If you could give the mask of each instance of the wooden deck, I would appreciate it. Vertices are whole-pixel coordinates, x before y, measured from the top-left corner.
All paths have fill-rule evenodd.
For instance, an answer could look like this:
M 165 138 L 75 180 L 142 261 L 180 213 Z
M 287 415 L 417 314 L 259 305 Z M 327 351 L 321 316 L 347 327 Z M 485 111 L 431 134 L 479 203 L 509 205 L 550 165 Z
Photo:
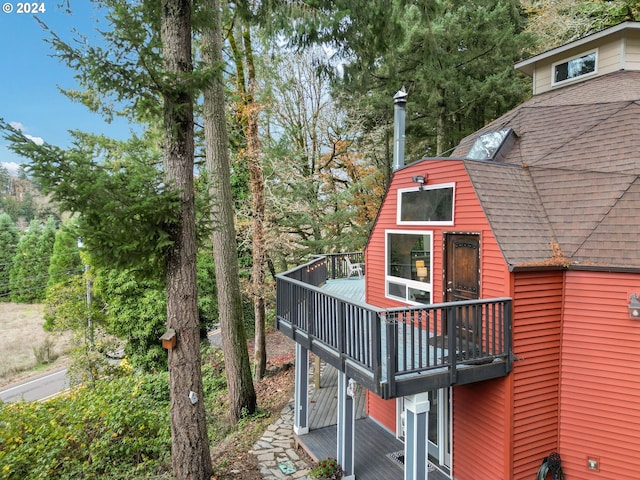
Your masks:
M 342 296 L 358 302 L 365 302 L 365 283 L 364 276 L 360 278 L 355 276 L 349 278 L 335 279 L 331 279 L 326 282 L 322 289 L 330 293 Z
M 356 419 L 355 426 L 355 472 L 357 480 L 403 480 L 404 470 L 401 462 L 404 454 L 404 444 L 392 434 L 366 415 L 365 410 L 365 390 L 361 387 L 356 391 L 355 402 Z M 316 461 L 328 457 L 336 457 L 337 435 L 336 419 L 337 397 L 337 369 L 325 364 L 321 367 L 321 389 L 312 389 L 309 396 L 310 406 L 309 419 L 310 433 L 296 437 L 299 445 Z M 448 476 L 436 469 L 429 472 L 429 480 L 449 480 Z
M 512 302 L 509 297 L 429 304 L 384 309 L 362 302 L 365 295 L 364 278 L 339 278 L 329 275 L 334 257 L 322 256 L 276 277 L 276 328 L 315 355 L 342 371 L 375 394 L 386 400 L 444 388 L 502 377 L 510 372 L 512 365 L 511 344 L 511 318 Z M 453 337 L 453 331 L 461 338 Z M 461 349 L 463 343 L 470 346 Z
M 325 427 L 337 424 L 337 400 L 338 370 L 326 364 L 323 364 L 320 380 L 320 389 L 311 389 L 309 396 L 309 425 L 311 430 Z M 356 419 L 364 418 L 366 416 L 365 411 L 365 404 L 366 398 L 364 390 L 361 386 L 356 392 L 354 408 L 356 413 Z

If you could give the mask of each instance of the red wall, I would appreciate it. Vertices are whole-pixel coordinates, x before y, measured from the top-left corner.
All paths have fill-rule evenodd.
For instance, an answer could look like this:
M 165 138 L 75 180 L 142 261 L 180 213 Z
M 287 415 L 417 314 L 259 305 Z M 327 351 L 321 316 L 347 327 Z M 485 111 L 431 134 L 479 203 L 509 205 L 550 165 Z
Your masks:
M 506 426 L 507 409 L 505 379 L 497 379 L 453 388 L 453 448 L 452 457 L 453 477 L 459 480 L 476 480 L 481 479 L 506 480 L 510 478 L 504 474 L 507 462 L 508 442 Z
M 384 308 L 399 306 L 399 302 L 385 298 L 385 230 L 392 229 L 433 231 L 433 303 L 443 302 L 443 267 L 444 233 L 479 233 L 481 242 L 481 298 L 510 296 L 509 273 L 499 248 L 485 218 L 463 164 L 457 160 L 425 160 L 396 172 L 389 191 L 381 209 L 365 253 L 366 271 L 366 294 L 368 303 Z M 506 410 L 506 390 L 504 379 L 471 386 L 455 388 L 453 394 L 453 475 L 460 480 L 484 478 L 495 480 L 505 478 L 507 445 Z M 455 217 L 453 226 L 408 226 L 396 224 L 396 212 L 397 188 L 416 187 L 411 176 L 427 174 L 429 185 L 455 182 Z M 367 399 L 368 413 L 391 431 L 395 431 L 395 401 L 384 401 L 370 393 Z
M 630 319 L 628 313 L 629 294 L 640 293 L 640 276 L 631 274 L 569 271 L 566 275 L 566 288 L 563 331 L 560 410 L 559 448 L 566 477 L 575 480 L 614 479 L 640 479 L 640 320 Z M 587 458 L 599 459 L 599 471 L 587 470 Z
M 508 471 L 512 475 L 505 478 L 524 479 L 535 478 L 543 458 L 558 448 L 557 424 L 559 407 L 559 383 L 564 271 L 547 271 L 514 274 L 513 283 L 513 350 L 516 359 L 510 379 L 510 418 L 507 422 L 514 439 L 511 443 L 512 459 Z

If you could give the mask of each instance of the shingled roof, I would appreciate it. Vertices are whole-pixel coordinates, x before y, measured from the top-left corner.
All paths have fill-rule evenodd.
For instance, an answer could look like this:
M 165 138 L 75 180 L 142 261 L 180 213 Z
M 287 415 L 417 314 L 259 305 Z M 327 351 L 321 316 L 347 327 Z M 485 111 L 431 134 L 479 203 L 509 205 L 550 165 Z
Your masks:
M 620 71 L 535 96 L 531 99 L 462 141 L 451 156 L 464 159 L 476 138 L 481 134 L 510 127 L 518 137 L 515 143 L 501 162 L 463 159 L 473 185 L 505 258 L 511 267 L 554 265 L 571 266 L 595 266 L 618 269 L 640 269 L 640 72 Z

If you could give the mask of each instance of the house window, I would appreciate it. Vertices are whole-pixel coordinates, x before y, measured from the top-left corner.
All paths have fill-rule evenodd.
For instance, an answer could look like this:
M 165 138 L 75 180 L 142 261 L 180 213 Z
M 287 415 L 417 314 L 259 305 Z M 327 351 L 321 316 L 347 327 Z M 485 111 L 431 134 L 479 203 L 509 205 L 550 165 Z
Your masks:
M 597 55 L 597 51 L 593 51 L 588 53 L 563 62 L 557 63 L 553 65 L 553 84 L 557 84 L 589 74 L 595 73 L 596 69 Z
M 398 204 L 398 223 L 414 225 L 419 224 L 444 225 L 453 225 L 454 211 L 454 184 L 443 184 L 418 188 L 400 189 L 398 192 L 399 197 Z
M 432 264 L 431 260 L 432 242 L 432 232 L 425 232 L 388 231 L 386 242 L 386 290 L 389 297 L 411 303 L 420 304 L 431 303 L 432 283 Z

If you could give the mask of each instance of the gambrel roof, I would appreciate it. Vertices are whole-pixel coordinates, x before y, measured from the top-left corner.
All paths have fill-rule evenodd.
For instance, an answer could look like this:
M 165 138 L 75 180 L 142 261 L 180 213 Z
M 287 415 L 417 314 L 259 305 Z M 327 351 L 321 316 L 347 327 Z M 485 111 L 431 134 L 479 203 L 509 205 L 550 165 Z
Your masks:
M 640 268 L 640 72 L 620 71 L 537 95 L 461 142 L 452 154 L 453 158 L 465 158 L 477 137 L 487 132 L 511 128 L 517 136 L 515 143 L 501 161 L 463 159 L 471 180 L 507 262 L 512 267 L 556 264 L 621 268 Z

